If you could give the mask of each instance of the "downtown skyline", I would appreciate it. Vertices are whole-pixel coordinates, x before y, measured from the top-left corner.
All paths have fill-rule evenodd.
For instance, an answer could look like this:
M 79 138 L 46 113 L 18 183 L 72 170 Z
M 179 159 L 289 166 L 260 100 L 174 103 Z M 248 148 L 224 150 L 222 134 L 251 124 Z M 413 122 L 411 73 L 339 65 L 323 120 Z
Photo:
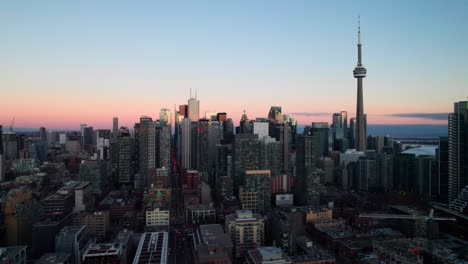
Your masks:
M 350 117 L 355 116 L 356 85 L 350 69 L 356 64 L 357 14 L 361 15 L 364 66 L 370 70 L 364 89 L 365 112 L 370 124 L 447 124 L 446 113 L 453 111 L 451 102 L 465 99 L 466 76 L 468 53 L 463 47 L 467 36 L 459 33 L 468 21 L 463 15 L 468 5 L 462 1 L 450 3 L 420 2 L 394 4 L 364 2 L 354 5 L 344 2 L 334 5 L 300 2 L 286 4 L 278 2 L 194 3 L 177 4 L 147 3 L 137 6 L 123 4 L 63 3 L 52 5 L 32 3 L 26 8 L 14 3 L 3 4 L 0 18 L 3 34 L 9 40 L 0 43 L 0 53 L 5 60 L 0 64 L 0 89 L 3 99 L 0 123 L 7 127 L 14 116 L 16 127 L 45 127 L 53 129 L 75 129 L 82 123 L 102 128 L 111 128 L 113 116 L 118 116 L 120 124 L 130 127 L 144 114 L 156 118 L 161 108 L 174 109 L 174 105 L 187 104 L 190 87 L 198 91 L 201 117 L 206 112 L 225 112 L 237 124 L 245 109 L 249 118 L 265 117 L 271 105 L 281 105 L 285 114 L 295 117 L 299 124 L 309 124 L 313 121 L 330 121 L 333 112 L 347 111 Z

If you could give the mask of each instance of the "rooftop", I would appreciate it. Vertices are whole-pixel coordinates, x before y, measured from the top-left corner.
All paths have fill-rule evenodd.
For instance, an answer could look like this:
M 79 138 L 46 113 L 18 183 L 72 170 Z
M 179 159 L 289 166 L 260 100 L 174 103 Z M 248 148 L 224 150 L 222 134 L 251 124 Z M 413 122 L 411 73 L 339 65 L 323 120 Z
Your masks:
M 35 264 L 58 264 L 70 262 L 70 255 L 65 253 L 45 253 L 40 259 L 35 262 Z
M 119 255 L 121 254 L 122 246 L 120 243 L 105 243 L 101 244 L 90 244 L 86 250 L 83 255 L 84 258 L 88 257 L 101 256 L 106 256 Z
M 273 263 L 277 264 L 282 263 L 292 263 L 291 259 L 279 248 L 275 247 L 261 247 L 254 250 L 249 250 L 248 253 L 250 257 L 253 261 L 255 264 L 266 263 Z
M 435 157 L 436 151 L 437 146 L 422 146 L 420 147 L 412 148 L 404 151 L 401 153 L 406 154 L 413 154 L 417 156 L 426 155 L 430 156 Z
M 203 243 L 209 245 L 215 244 L 218 245 L 225 247 L 231 247 L 233 246 L 229 236 L 225 234 L 220 224 L 211 224 L 209 225 L 200 225 L 199 230 L 197 230 L 197 233 L 199 233 L 200 243 Z
M 139 263 L 149 264 L 158 263 L 163 264 L 167 263 L 168 236 L 167 232 L 148 232 L 142 234 L 135 257 L 132 264 L 141 264 Z

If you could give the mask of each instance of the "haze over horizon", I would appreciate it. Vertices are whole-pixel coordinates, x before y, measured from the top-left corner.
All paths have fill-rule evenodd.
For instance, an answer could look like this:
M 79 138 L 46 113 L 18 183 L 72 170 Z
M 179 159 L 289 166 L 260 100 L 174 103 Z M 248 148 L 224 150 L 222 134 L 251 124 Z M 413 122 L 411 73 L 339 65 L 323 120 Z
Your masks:
M 271 105 L 281 105 L 284 113 L 293 115 L 300 124 L 323 121 L 330 122 L 332 113 L 345 110 L 351 118 L 356 110 L 356 81 L 351 73 L 357 61 L 357 15 L 361 16 L 363 63 L 369 72 L 364 80 L 364 108 L 369 124 L 447 124 L 446 113 L 453 111 L 453 102 L 466 99 L 468 52 L 464 46 L 468 38 L 466 33 L 468 2 L 461 1 L 447 2 L 399 1 L 378 3 L 371 1 L 320 3 L 305 1 L 284 2 L 276 1 L 238 1 L 230 3 L 212 1 L 194 2 L 143 2 L 138 5 L 116 1 L 86 1 L 74 2 L 30 1 L 27 7 L 21 2 L 5 2 L 0 4 L 0 29 L 5 41 L 0 42 L 0 89 L 3 99 L 0 114 L 0 124 L 8 127 L 15 116 L 15 127 L 38 127 L 76 129 L 81 122 L 99 128 L 110 128 L 114 116 L 118 116 L 120 125 L 132 127 L 143 114 L 157 119 L 160 108 L 174 109 L 174 105 L 187 104 L 190 88 L 197 89 L 202 115 L 206 112 L 226 112 L 237 125 L 244 109 L 250 118 L 265 117 Z

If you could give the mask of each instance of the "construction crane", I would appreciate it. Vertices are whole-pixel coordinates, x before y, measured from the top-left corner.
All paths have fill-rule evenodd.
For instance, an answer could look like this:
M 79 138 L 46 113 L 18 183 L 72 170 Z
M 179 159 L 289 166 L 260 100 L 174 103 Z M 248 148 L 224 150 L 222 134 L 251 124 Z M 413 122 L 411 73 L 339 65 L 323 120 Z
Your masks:
M 422 215 L 410 215 L 390 214 L 360 214 L 359 217 L 367 218 L 382 219 L 401 219 L 414 220 L 435 221 L 456 221 L 456 218 L 450 217 L 434 217 L 434 209 L 431 209 L 429 214 L 428 216 Z

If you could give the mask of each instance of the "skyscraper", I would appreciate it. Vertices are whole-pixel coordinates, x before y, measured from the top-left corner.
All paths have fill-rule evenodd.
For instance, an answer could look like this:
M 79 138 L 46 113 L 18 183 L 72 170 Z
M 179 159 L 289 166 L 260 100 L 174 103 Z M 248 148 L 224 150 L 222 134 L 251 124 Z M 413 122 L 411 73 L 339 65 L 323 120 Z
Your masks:
M 448 135 L 448 199 L 450 203 L 456 199 L 461 191 L 468 183 L 468 101 L 454 102 L 454 113 L 449 114 Z
M 241 201 L 243 209 L 252 210 L 255 212 L 265 213 L 269 211 L 270 207 L 271 194 L 270 183 L 271 174 L 270 170 L 246 170 L 242 187 L 240 188 L 239 197 Z
M 133 181 L 133 170 L 132 166 L 133 146 L 133 140 L 130 136 L 129 130 L 123 126 L 120 130 L 119 135 L 117 139 L 118 145 L 118 167 L 117 171 L 119 184 L 131 184 Z
M 329 128 L 328 123 L 324 122 L 314 122 L 310 131 L 312 136 L 314 137 L 314 156 L 315 160 L 319 160 L 322 157 L 327 156 L 329 149 Z
M 363 90 L 363 80 L 366 76 L 367 70 L 362 64 L 361 57 L 361 51 L 362 43 L 361 45 L 360 26 L 360 22 L 359 20 L 358 31 L 358 62 L 353 72 L 355 78 L 357 78 L 357 99 L 356 122 L 356 140 L 355 144 L 356 150 L 361 151 L 366 150 L 366 129 L 364 115 Z
M 3 132 L 1 124 L 0 126 L 0 182 L 6 181 L 5 180 L 5 158 L 3 148 Z
M 148 178 L 150 177 L 150 173 L 155 173 L 156 166 L 155 161 L 156 161 L 155 156 L 156 151 L 155 148 L 156 147 L 155 142 L 155 125 L 150 117 L 140 117 L 139 140 L 139 171 L 140 179 L 139 186 L 135 186 L 136 190 L 138 188 L 142 189 L 148 186 Z
M 162 126 L 166 126 L 171 127 L 172 123 L 171 109 L 162 108 L 160 111 L 159 117 L 159 121 L 161 125 Z
M 47 141 L 47 137 L 46 128 L 44 127 L 40 127 L 40 137 L 41 141 L 45 142 Z
M 162 125 L 164 126 L 158 126 L 155 128 L 156 134 L 156 167 L 159 168 L 163 168 L 170 169 L 171 163 L 171 128 L 170 126 L 166 126 Z
M 190 169 L 191 167 L 191 124 L 190 119 L 186 118 L 184 118 L 181 123 L 181 144 L 180 142 L 181 148 L 181 168 L 184 169 Z
M 317 186 L 320 182 L 319 174 L 316 170 L 315 146 L 315 142 L 314 136 L 304 135 L 298 135 L 296 143 L 296 190 L 295 197 L 297 197 L 298 204 L 305 205 L 315 205 L 319 204 L 319 195 Z
M 113 125 L 112 136 L 113 142 L 116 142 L 117 140 L 118 134 L 119 136 L 118 123 L 118 117 L 114 117 L 113 120 Z
M 188 101 L 188 118 L 192 121 L 197 122 L 199 119 L 199 100 L 197 100 L 196 96 L 196 92 L 194 97 L 193 98 L 191 93 L 191 97 Z
M 235 192 L 237 195 L 239 186 L 243 181 L 244 174 L 246 170 L 260 170 L 260 153 L 261 143 L 258 139 L 258 136 L 255 134 L 237 134 L 234 136 L 233 153 L 233 177 Z

